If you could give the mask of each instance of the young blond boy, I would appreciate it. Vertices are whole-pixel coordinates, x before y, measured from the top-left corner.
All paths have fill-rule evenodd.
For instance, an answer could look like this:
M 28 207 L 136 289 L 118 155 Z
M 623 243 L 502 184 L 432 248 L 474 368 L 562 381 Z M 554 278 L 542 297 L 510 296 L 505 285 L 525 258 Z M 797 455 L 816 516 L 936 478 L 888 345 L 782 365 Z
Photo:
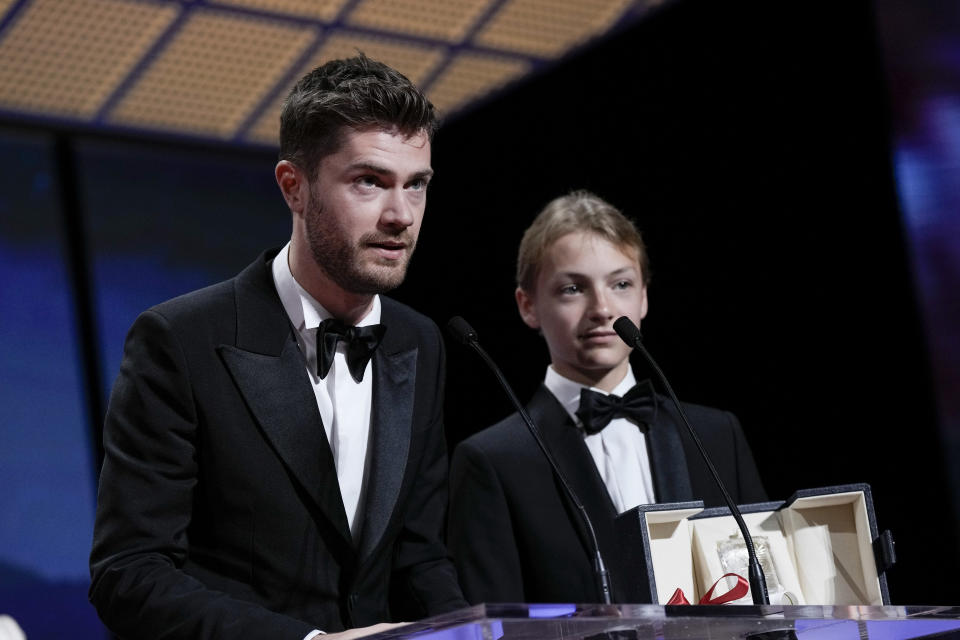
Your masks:
M 524 233 L 518 256 L 516 300 L 523 322 L 544 335 L 551 359 L 544 381 L 526 407 L 561 469 L 591 517 L 601 551 L 612 574 L 617 572 L 617 542 L 613 528 L 615 516 L 639 504 L 700 499 L 708 505 L 720 505 L 722 498 L 669 400 L 653 392 L 651 381 L 636 379 L 629 358 L 631 350 L 613 330 L 613 321 L 626 315 L 638 326 L 648 311 L 649 262 L 642 236 L 621 212 L 593 194 L 581 191 L 552 200 Z M 514 415 L 460 443 L 452 460 L 448 538 L 466 597 L 470 602 L 601 602 L 585 532 L 579 518 L 518 414 Z M 714 461 L 733 498 L 741 504 L 767 499 L 749 448 L 735 415 L 715 409 L 684 403 L 684 409 Z M 626 413 L 604 407 L 607 394 L 622 397 L 632 410 Z

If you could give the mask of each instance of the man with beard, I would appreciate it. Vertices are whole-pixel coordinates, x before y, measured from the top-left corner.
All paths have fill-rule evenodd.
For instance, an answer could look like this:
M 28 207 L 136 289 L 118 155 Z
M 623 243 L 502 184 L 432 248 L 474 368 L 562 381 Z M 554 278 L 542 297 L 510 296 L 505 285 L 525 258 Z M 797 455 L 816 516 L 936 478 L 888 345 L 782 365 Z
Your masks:
M 130 331 L 105 422 L 105 450 L 91 560 L 90 597 L 107 626 L 120 636 L 146 638 L 310 638 L 318 633 L 378 625 L 342 634 L 351 638 L 384 628 L 379 623 L 433 615 L 465 605 L 440 537 L 445 501 L 446 463 L 442 421 L 443 349 L 437 326 L 411 309 L 379 294 L 401 284 L 422 223 L 431 168 L 431 138 L 437 124 L 432 105 L 403 75 L 362 56 L 327 63 L 301 78 L 284 103 L 276 179 L 294 220 L 290 242 L 280 250 L 268 251 L 235 278 L 164 303 L 141 314 Z

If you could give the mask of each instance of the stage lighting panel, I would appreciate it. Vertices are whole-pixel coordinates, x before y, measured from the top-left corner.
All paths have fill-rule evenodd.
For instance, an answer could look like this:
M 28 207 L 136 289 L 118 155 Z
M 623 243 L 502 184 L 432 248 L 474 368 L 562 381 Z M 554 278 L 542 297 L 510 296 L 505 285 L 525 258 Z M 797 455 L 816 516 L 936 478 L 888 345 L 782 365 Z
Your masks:
M 490 4 L 489 0 L 361 0 L 345 19 L 348 24 L 418 37 L 439 39 L 454 44 L 462 42 Z
M 232 138 L 250 113 L 273 88 L 277 78 L 295 62 L 317 35 L 317 28 L 286 22 L 258 19 L 246 16 L 205 10 L 195 11 L 110 114 L 110 121 L 117 124 L 204 134 L 226 139 Z
M 429 88 L 428 97 L 442 111 L 450 111 L 473 99 L 483 95 L 494 89 L 499 88 L 530 71 L 530 63 L 524 60 L 485 54 L 464 52 L 455 57 Z
M 0 37 L 0 109 L 17 110 L 40 115 L 92 119 L 159 36 L 175 19 L 179 9 L 175 4 L 137 3 L 122 0 L 35 0 L 19 10 Z
M 659 0 L 226 0 L 191 2 L 159 0 L 0 0 L 0 121 L 38 116 L 62 123 L 145 134 L 168 133 L 193 138 L 276 146 L 281 104 L 291 84 L 310 68 L 327 60 L 363 52 L 398 69 L 423 89 L 446 117 L 533 71 L 541 69 L 591 38 L 604 34 L 622 21 L 634 19 Z
M 272 14 L 285 15 L 322 21 L 326 23 L 332 22 L 339 14 L 346 2 L 345 0 L 217 0 L 220 5 L 240 7 L 267 12 Z
M 374 59 L 382 61 L 401 72 L 416 84 L 421 85 L 444 59 L 445 51 L 443 47 L 415 42 L 407 42 L 397 39 L 380 37 L 341 30 L 329 36 L 317 52 L 290 77 L 290 82 L 281 88 L 245 136 L 247 140 L 258 144 L 277 145 L 279 129 L 279 119 L 283 101 L 295 81 L 310 70 L 332 59 L 354 56 L 361 52 Z
M 558 57 L 571 48 L 608 29 L 630 4 L 630 0 L 514 0 L 504 4 L 483 27 L 474 39 L 474 43 L 487 47 L 547 58 Z

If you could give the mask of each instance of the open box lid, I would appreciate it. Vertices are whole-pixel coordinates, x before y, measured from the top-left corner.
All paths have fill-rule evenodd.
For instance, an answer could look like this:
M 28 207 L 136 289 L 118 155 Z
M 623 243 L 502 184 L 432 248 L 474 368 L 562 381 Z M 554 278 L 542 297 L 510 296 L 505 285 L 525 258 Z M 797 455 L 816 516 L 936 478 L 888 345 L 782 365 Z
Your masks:
M 760 560 L 767 573 L 772 604 L 775 596 L 783 604 L 862 605 L 890 604 L 885 572 L 895 561 L 890 533 L 878 535 L 872 497 L 868 484 L 853 484 L 798 491 L 786 501 L 741 505 L 745 522 L 766 556 Z M 612 578 L 617 601 L 666 603 L 679 587 L 692 603 L 697 601 L 710 585 L 730 569 L 722 563 L 737 554 L 724 556 L 721 545 L 743 547 L 735 522 L 726 507 L 704 509 L 701 501 L 642 505 L 620 515 L 615 522 L 621 545 Z M 717 591 L 727 591 L 721 584 Z

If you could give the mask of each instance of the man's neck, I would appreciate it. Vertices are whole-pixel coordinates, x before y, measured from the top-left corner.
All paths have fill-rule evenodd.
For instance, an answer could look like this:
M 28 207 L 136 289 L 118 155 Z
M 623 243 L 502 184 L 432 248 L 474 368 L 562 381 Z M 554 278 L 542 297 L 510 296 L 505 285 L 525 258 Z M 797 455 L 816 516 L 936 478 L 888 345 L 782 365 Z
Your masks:
M 374 294 L 363 294 L 346 291 L 331 279 L 312 259 L 298 258 L 299 252 L 294 251 L 292 245 L 288 255 L 288 263 L 292 275 L 301 287 L 335 318 L 352 325 L 358 324 L 373 308 Z

